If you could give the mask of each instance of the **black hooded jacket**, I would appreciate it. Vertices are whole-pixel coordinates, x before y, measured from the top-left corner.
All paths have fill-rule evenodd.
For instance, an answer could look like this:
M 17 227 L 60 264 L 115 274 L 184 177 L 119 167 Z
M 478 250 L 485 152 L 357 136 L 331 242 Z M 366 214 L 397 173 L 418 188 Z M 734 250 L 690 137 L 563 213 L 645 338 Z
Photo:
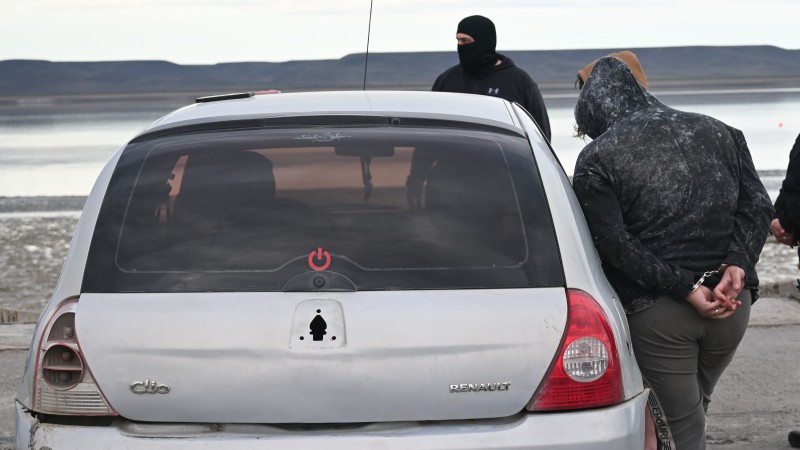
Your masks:
M 523 106 L 531 115 L 539 126 L 548 142 L 551 138 L 551 134 L 549 118 L 544 101 L 536 83 L 525 71 L 516 66 L 512 60 L 502 54 L 498 54 L 501 63 L 493 67 L 484 78 L 477 78 L 467 73 L 460 64 L 450 68 L 437 77 L 433 85 L 432 91 L 452 92 L 489 95 L 500 97 L 509 101 L 516 102 Z
M 795 239 L 800 238 L 800 136 L 799 134 L 790 152 L 789 161 L 785 178 L 775 203 L 776 212 L 775 217 L 779 219 L 782 227 L 788 232 L 794 234 Z
M 640 85 L 622 61 L 611 56 L 598 61 L 580 94 L 575 110 L 575 116 L 579 131 L 595 139 L 581 151 L 576 164 L 573 185 L 584 212 L 607 276 L 618 292 L 626 312 L 633 313 L 651 306 L 658 297 L 666 294 L 683 301 L 703 272 L 717 269 L 722 263 L 738 265 L 746 271 L 746 288 L 756 288 L 759 280 L 754 268 L 767 236 L 773 211 L 770 199 L 756 172 L 744 137 L 740 131 L 708 116 L 680 111 L 667 107 Z M 719 279 L 713 279 L 705 284 L 712 288 Z

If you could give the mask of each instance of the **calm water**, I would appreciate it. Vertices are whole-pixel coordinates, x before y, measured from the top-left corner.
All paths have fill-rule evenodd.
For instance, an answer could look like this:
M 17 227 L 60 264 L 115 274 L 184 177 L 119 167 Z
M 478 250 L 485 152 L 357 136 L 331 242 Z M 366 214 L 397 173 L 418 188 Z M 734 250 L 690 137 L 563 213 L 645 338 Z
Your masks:
M 101 168 L 114 152 L 141 130 L 164 114 L 191 101 L 183 98 L 175 101 L 138 102 L 134 104 L 115 102 L 74 103 L 68 104 L 55 100 L 22 103 L 8 102 L 0 105 L 0 196 L 56 196 L 88 194 Z M 716 93 L 699 91 L 670 94 L 656 91 L 656 95 L 668 105 L 685 110 L 703 113 L 717 118 L 743 131 L 748 141 L 756 168 L 760 170 L 785 169 L 789 151 L 800 130 L 800 89 L 766 91 L 760 90 Z M 575 94 L 560 96 L 546 96 L 553 134 L 552 143 L 566 171 L 571 175 L 578 154 L 585 143 L 573 136 Z

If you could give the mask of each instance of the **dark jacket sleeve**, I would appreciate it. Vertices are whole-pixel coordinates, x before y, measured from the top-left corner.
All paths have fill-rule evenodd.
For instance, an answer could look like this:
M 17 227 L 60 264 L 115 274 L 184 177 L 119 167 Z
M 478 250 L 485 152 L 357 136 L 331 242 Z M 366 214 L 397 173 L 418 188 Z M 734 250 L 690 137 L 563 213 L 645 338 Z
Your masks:
M 440 92 L 442 91 L 441 86 L 440 78 L 437 78 L 434 83 L 431 90 L 436 92 Z
M 604 179 L 596 175 L 576 175 L 573 179 L 573 186 L 587 220 L 595 245 L 604 264 L 609 264 L 646 290 L 661 294 L 668 294 L 677 299 L 683 300 L 691 291 L 694 281 L 692 272 L 662 260 L 647 249 L 632 235 L 626 231 L 620 205 L 612 188 Z
M 775 203 L 776 216 L 779 220 L 782 226 L 786 231 L 796 234 L 800 225 L 800 135 L 798 135 L 794 145 L 790 152 L 788 168 L 778 197 Z
M 729 128 L 739 151 L 739 191 L 732 238 L 724 263 L 734 264 L 747 270 L 753 270 L 765 243 L 769 230 L 769 224 L 774 212 L 770 198 L 759 178 L 743 135 L 739 130 Z
M 449 70 L 448 70 L 439 75 L 434 82 L 434 83 L 431 90 L 437 92 L 443 92 L 444 90 L 444 81 L 446 78 L 447 73 L 448 75 Z
M 538 87 L 534 81 L 530 88 L 526 100 L 526 104 L 524 106 L 534 119 L 539 126 L 547 140 L 551 141 L 551 131 L 548 113 L 541 93 L 538 88 Z

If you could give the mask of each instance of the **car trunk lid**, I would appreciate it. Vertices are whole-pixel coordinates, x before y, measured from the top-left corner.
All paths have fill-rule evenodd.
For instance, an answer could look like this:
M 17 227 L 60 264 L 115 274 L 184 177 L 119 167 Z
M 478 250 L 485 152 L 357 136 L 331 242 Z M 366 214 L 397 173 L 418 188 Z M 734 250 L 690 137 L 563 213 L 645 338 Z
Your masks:
M 564 288 L 523 289 L 354 292 L 107 294 L 83 294 L 78 305 L 76 327 L 82 352 L 105 397 L 117 412 L 127 419 L 145 421 L 251 423 L 344 423 L 385 421 L 466 419 L 510 416 L 524 409 L 553 361 L 568 317 Z

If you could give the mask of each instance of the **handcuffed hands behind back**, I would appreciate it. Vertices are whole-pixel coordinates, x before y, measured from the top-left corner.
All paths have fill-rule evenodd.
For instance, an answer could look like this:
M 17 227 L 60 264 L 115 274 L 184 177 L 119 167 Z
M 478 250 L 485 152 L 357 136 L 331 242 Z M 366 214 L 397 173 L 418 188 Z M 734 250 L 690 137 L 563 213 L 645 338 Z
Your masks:
M 715 319 L 723 319 L 729 317 L 734 314 L 737 307 L 741 305 L 741 301 L 736 298 L 744 287 L 745 279 L 745 274 L 743 269 L 734 265 L 730 265 L 725 267 L 720 281 L 713 292 L 707 287 L 702 285 L 697 289 L 689 294 L 686 299 L 698 312 L 703 317 Z
M 735 313 L 735 309 L 742 303 L 738 300 L 728 301 L 717 299 L 714 294 L 708 287 L 701 285 L 699 288 L 689 294 L 686 299 L 697 311 L 702 317 L 713 319 L 723 319 L 729 317 Z

